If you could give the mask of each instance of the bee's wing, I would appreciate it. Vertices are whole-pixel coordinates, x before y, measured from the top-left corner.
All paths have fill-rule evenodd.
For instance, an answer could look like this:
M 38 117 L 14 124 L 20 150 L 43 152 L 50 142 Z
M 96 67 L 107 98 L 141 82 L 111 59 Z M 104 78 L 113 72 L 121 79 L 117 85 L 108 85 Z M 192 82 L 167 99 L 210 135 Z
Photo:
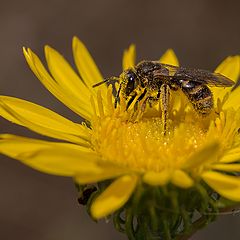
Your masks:
M 210 71 L 204 79 L 203 80 L 201 76 L 198 77 L 199 81 L 205 82 L 206 84 L 210 86 L 221 87 L 229 87 L 234 85 L 235 83 L 235 82 L 223 75 L 219 73 L 210 73 Z
M 236 83 L 230 79 L 219 73 L 213 73 L 205 70 L 197 69 L 193 69 L 181 67 L 178 67 L 170 65 L 165 64 L 165 66 L 169 71 L 169 75 L 173 77 L 177 80 L 177 79 L 182 80 L 189 80 L 204 84 L 211 86 L 220 87 L 228 87 L 232 86 Z
M 236 83 L 223 75 L 219 73 L 213 73 L 203 70 L 195 70 L 189 77 L 188 79 L 190 79 L 193 81 L 208 85 L 208 86 L 221 87 L 229 87 L 234 85 Z

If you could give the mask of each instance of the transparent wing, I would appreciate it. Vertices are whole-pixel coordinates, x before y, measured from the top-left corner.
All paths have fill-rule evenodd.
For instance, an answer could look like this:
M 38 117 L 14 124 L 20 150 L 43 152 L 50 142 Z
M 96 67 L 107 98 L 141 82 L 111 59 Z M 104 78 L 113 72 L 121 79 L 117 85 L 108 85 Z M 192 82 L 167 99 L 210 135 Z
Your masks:
M 197 69 L 193 69 L 181 67 L 178 67 L 170 65 L 164 64 L 160 64 L 164 67 L 167 68 L 169 72 L 169 76 L 174 78 L 175 80 L 179 79 L 180 80 L 189 80 L 197 82 L 211 86 L 220 87 L 228 87 L 232 86 L 236 83 L 230 79 L 219 73 L 213 73 L 209 71 L 205 70 Z

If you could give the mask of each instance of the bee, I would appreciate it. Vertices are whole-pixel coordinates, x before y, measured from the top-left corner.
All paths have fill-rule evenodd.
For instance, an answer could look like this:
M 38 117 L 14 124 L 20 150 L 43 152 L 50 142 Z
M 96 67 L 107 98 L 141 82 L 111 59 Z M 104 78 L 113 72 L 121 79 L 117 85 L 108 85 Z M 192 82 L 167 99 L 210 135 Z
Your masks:
M 209 87 L 209 86 L 220 87 L 229 87 L 234 85 L 234 82 L 228 78 L 218 73 L 213 73 L 206 70 L 193 69 L 165 64 L 163 64 L 157 61 L 142 61 L 135 66 L 126 70 L 120 74 L 119 78 L 114 77 L 107 79 L 100 83 L 94 85 L 94 87 L 110 80 L 118 80 L 120 85 L 116 95 L 115 108 L 121 96 L 127 100 L 127 109 L 136 98 L 136 104 L 144 98 L 144 107 L 147 103 L 151 107 L 160 102 L 162 113 L 163 128 L 164 134 L 166 134 L 167 128 L 167 124 L 170 95 L 170 91 L 176 91 L 180 90 L 184 93 L 191 103 L 196 112 L 203 116 L 210 114 L 213 108 L 213 95 Z

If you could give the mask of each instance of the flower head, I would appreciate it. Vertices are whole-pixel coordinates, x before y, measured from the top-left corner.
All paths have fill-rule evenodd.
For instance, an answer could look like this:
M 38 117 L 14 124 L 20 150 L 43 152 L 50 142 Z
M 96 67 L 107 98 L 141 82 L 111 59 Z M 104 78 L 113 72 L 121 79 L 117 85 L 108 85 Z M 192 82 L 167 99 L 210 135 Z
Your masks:
M 115 93 L 118 89 L 118 83 L 111 85 L 102 84 L 94 89 L 92 85 L 102 82 L 103 78 L 89 53 L 81 41 L 74 36 L 73 41 L 73 55 L 79 74 L 74 71 L 63 57 L 55 50 L 49 46 L 45 46 L 45 54 L 49 72 L 45 68 L 37 56 L 32 50 L 24 48 L 24 55 L 31 69 L 44 86 L 58 99 L 81 117 L 78 123 L 73 122 L 48 109 L 21 99 L 5 96 L 0 96 L 0 115 L 10 121 L 28 128 L 38 133 L 62 141 L 49 141 L 39 140 L 7 134 L 0 135 L 0 152 L 43 172 L 56 175 L 73 177 L 79 186 L 96 185 L 97 191 L 91 193 L 89 203 L 91 215 L 96 219 L 104 217 L 115 212 L 115 223 L 120 228 L 123 221 L 129 227 L 129 215 L 131 220 L 136 216 L 138 222 L 143 221 L 143 216 L 148 216 L 156 230 L 159 223 L 165 230 L 164 234 L 181 220 L 186 221 L 196 209 L 205 211 L 216 210 L 217 203 L 224 198 L 234 201 L 240 201 L 240 137 L 239 133 L 240 115 L 239 101 L 240 97 L 240 88 L 235 86 L 231 88 L 211 88 L 214 99 L 214 109 L 208 116 L 203 117 L 196 113 L 189 101 L 181 91 L 172 92 L 168 114 L 168 123 L 167 133 L 163 135 L 163 122 L 161 116 L 161 103 L 152 107 L 148 106 L 142 112 L 141 107 L 135 108 L 135 98 L 128 108 L 125 98 L 120 98 L 120 103 L 115 106 Z M 240 56 L 232 56 L 224 60 L 215 71 L 237 82 L 240 74 Z M 124 70 L 135 66 L 135 48 L 132 44 L 129 49 L 124 52 L 123 63 Z M 178 61 L 173 51 L 169 50 L 161 57 L 160 62 L 178 66 Z M 159 211 L 164 214 L 173 209 L 167 223 L 163 218 L 158 216 Z M 122 209 L 126 210 L 124 221 L 121 216 Z M 184 212 L 180 207 L 185 202 Z M 135 204 L 134 210 L 130 207 L 131 203 Z M 133 234 L 127 227 L 128 235 Z M 213 197 L 213 193 L 217 193 L 217 197 Z M 190 201 L 186 202 L 187 197 Z

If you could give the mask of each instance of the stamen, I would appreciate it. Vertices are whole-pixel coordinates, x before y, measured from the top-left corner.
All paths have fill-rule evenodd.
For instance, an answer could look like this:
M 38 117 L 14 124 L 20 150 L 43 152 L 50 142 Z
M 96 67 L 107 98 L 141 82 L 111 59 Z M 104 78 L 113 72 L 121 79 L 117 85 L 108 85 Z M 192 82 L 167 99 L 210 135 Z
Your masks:
M 113 114 L 114 110 L 113 99 L 113 91 L 112 86 L 111 84 L 108 88 L 107 93 L 107 103 L 108 107 L 107 105 L 109 112 L 110 110 L 110 114 Z
M 99 113 L 101 118 L 105 117 L 104 116 L 104 110 L 102 100 L 101 92 L 102 91 L 98 90 L 97 94 L 97 98 Z

